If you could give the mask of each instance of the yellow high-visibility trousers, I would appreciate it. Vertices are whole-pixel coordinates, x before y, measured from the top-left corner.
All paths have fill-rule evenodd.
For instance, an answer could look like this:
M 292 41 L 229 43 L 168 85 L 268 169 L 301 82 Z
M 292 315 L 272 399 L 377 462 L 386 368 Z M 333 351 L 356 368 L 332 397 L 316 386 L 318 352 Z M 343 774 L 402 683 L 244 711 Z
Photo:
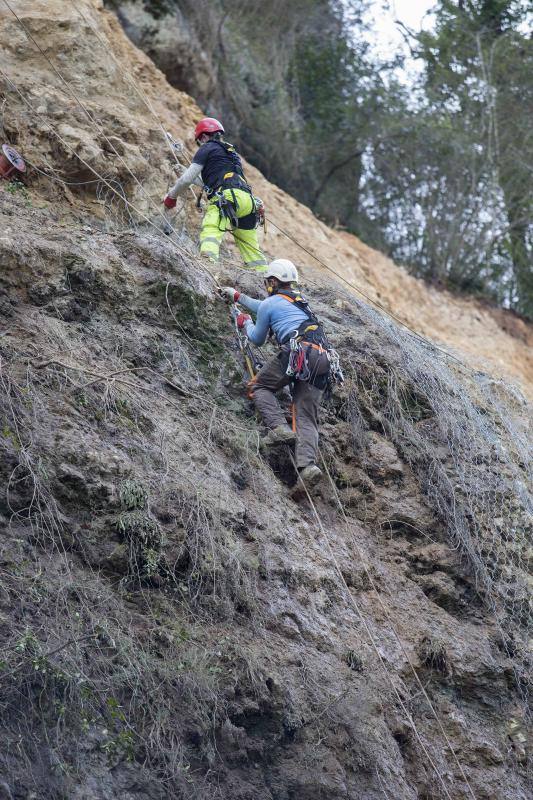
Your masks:
M 258 272 L 264 272 L 267 267 L 267 261 L 259 246 L 257 233 L 257 229 L 246 230 L 242 229 L 232 229 L 230 220 L 222 216 L 214 198 L 209 201 L 202 223 L 200 234 L 200 252 L 215 262 L 219 260 L 220 245 L 226 230 L 231 229 L 245 266 Z M 222 192 L 228 200 L 233 201 L 233 194 L 237 202 L 236 215 L 238 219 L 248 215 L 253 211 L 253 200 L 249 193 L 239 189 L 227 189 Z

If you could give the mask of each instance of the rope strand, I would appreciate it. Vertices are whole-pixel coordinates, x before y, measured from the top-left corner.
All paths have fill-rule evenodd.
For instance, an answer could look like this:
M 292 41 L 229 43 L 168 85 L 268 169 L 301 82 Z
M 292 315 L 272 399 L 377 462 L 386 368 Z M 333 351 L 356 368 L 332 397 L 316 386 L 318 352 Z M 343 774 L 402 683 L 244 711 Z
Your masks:
M 299 478 L 300 483 L 303 487 L 313 514 L 326 545 L 329 557 L 339 577 L 349 603 L 354 609 L 368 636 L 369 640 L 396 698 L 406 717 L 427 759 L 443 788 L 446 798 L 452 800 L 451 796 L 438 768 L 431 757 L 423 741 L 412 716 L 405 704 L 390 674 L 383 657 L 380 652 L 369 625 L 357 602 L 350 591 L 342 573 L 341 568 L 336 558 L 328 536 L 321 520 L 314 502 L 305 483 Z M 293 453 L 289 451 L 291 461 L 296 472 L 297 468 Z M 366 574 L 371 578 L 370 574 L 362 560 Z M 474 800 L 476 799 L 472 793 Z
M 65 148 L 71 153 L 105 185 L 129 207 L 133 209 L 136 213 L 158 232 L 163 234 L 177 252 L 182 256 L 191 257 L 191 254 L 187 252 L 184 248 L 180 247 L 174 239 L 166 235 L 164 229 L 159 227 L 136 206 L 113 187 L 109 181 L 104 177 L 90 164 L 81 156 L 75 152 L 74 148 L 59 134 L 46 118 L 44 114 L 36 110 L 0 66 L 0 74 L 12 87 L 32 113 L 42 118 L 50 131 Z M 205 272 L 213 282 L 216 288 L 220 288 L 214 276 L 205 264 L 198 263 L 199 268 Z
M 429 706 L 444 739 L 457 765 L 473 799 L 476 800 L 465 774 L 462 766 L 458 759 L 454 749 L 451 744 L 438 715 L 416 670 L 391 620 L 388 609 L 383 602 L 381 596 L 369 570 L 368 570 L 364 561 L 364 555 L 356 540 L 355 536 L 351 533 L 352 542 L 358 554 L 359 560 L 362 565 L 368 580 L 389 623 L 391 630 L 401 649 L 404 656 L 407 661 L 421 692 Z M 322 453 L 320 453 L 321 461 L 331 486 L 342 516 L 348 527 L 350 527 L 350 521 L 347 515 L 339 495 L 337 489 Z

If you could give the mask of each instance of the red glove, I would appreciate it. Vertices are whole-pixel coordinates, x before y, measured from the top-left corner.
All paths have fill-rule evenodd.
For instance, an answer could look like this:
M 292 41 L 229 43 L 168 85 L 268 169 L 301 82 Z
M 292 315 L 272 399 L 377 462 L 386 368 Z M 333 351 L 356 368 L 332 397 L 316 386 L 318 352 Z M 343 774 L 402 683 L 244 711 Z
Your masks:
M 175 207 L 177 202 L 176 198 L 172 198 L 168 195 L 166 195 L 163 201 L 164 205 L 168 208 L 170 209 Z
M 220 296 L 230 302 L 237 303 L 241 293 L 232 287 L 229 286 L 219 287 L 218 292 Z
M 246 321 L 251 319 L 251 315 L 243 313 L 239 313 L 236 318 L 236 322 L 237 326 L 239 329 L 243 329 Z

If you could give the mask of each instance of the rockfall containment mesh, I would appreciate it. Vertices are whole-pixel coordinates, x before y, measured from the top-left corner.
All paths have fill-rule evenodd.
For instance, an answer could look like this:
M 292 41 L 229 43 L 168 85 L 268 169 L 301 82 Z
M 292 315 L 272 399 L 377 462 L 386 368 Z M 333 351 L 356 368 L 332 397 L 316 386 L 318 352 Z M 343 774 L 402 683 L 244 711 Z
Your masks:
M 474 577 L 477 591 L 496 620 L 501 645 L 513 661 L 516 680 L 526 701 L 529 695 L 532 639 L 531 564 L 533 553 L 533 507 L 532 492 L 533 452 L 529 429 L 533 418 L 531 407 L 516 389 L 483 373 L 470 370 L 363 304 L 357 304 L 358 323 L 366 326 L 363 343 L 353 348 L 348 371 L 351 386 L 347 403 L 355 443 L 362 441 L 362 430 L 369 419 L 380 425 L 414 471 L 431 507 L 444 523 L 450 544 L 460 551 Z
M 127 200 L 124 188 L 120 182 L 108 176 L 104 176 L 102 180 L 97 183 L 96 194 L 97 199 L 103 206 L 106 225 L 106 230 L 112 231 L 117 228 L 121 228 L 128 227 L 137 231 L 138 224 L 133 215 Z

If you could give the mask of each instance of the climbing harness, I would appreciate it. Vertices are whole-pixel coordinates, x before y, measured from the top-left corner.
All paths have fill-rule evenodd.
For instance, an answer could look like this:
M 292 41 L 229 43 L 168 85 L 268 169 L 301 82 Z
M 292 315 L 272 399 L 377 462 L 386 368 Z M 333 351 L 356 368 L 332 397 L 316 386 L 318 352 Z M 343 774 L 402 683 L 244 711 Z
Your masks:
M 409 332 L 420 341 L 427 345 L 434 351 L 438 351 L 462 367 L 474 372 L 474 369 L 444 348 L 438 345 L 412 328 L 403 320 L 389 309 L 366 293 L 357 285 L 348 279 L 307 248 L 293 236 L 270 219 L 270 223 L 283 235 L 347 286 L 358 293 L 372 306 L 376 308 L 388 317 L 396 322 Z M 344 292 L 345 296 L 351 301 L 352 297 Z
M 232 162 L 233 168 L 225 171 L 216 181 L 216 186 L 203 185 L 203 189 L 208 199 L 213 201 L 219 210 L 221 218 L 228 221 L 232 229 L 251 230 L 262 224 L 265 229 L 265 207 L 263 201 L 253 195 L 251 187 L 245 178 L 237 151 L 233 145 L 222 140 L 213 140 L 213 142 L 221 147 Z M 235 194 L 235 189 L 243 191 L 250 195 L 252 203 L 252 209 L 250 213 L 238 218 L 238 212 L 239 204 Z M 231 199 L 227 198 L 224 193 L 227 189 L 231 191 Z
M 297 306 L 306 314 L 308 320 L 304 322 L 294 331 L 292 336 L 282 344 L 289 344 L 289 356 L 286 374 L 296 380 L 312 382 L 312 376 L 308 361 L 309 350 L 314 349 L 326 354 L 329 362 L 330 368 L 324 387 L 330 392 L 333 384 L 343 384 L 344 376 L 340 364 L 339 356 L 336 350 L 330 345 L 323 328 L 322 324 L 310 308 L 308 302 L 299 292 L 291 291 L 277 292 L 277 295 Z
M 266 234 L 265 215 L 265 209 L 263 201 L 252 194 L 250 188 L 245 188 L 243 185 L 238 187 L 229 187 L 225 186 L 208 195 L 211 199 L 215 197 L 214 202 L 220 212 L 221 219 L 228 220 L 232 229 L 251 230 L 263 225 Z M 248 214 L 242 217 L 237 216 L 239 204 L 235 194 L 234 188 L 238 188 L 250 194 L 252 205 L 252 211 Z M 231 201 L 224 193 L 228 188 L 231 193 Z M 219 224 L 219 230 L 223 229 Z
M 320 264 L 352 290 L 358 293 L 372 306 L 378 309 L 385 315 L 394 320 L 418 339 L 435 351 L 437 351 L 469 371 L 475 371 L 470 366 L 448 351 L 435 343 L 412 328 L 403 320 L 365 292 L 358 286 L 322 260 L 288 232 L 271 220 L 271 224 L 283 235 Z M 77 14 L 88 26 L 114 62 L 123 77 L 145 104 L 157 123 L 170 147 L 162 122 L 156 113 L 148 97 L 135 81 L 129 73 L 123 71 L 119 62 L 87 17 L 73 1 L 74 8 Z M 44 118 L 27 100 L 15 84 L 3 71 L 2 76 L 13 88 L 32 112 Z M 15 12 L 6 4 L 28 37 L 31 38 L 24 25 Z M 125 202 L 147 221 L 149 219 L 129 201 Z M 61 137 L 46 120 L 46 123 L 53 134 L 61 142 Z M 90 171 L 101 179 L 100 175 L 86 162 L 80 159 Z M 63 142 L 64 146 L 75 155 L 73 149 Z M 150 221 L 151 225 L 161 232 L 165 232 Z M 41 49 L 40 51 L 50 64 L 51 62 Z M 348 299 L 352 300 L 351 295 L 346 295 Z M 265 219 L 265 234 L 266 232 L 266 217 Z
M 234 146 L 227 142 L 215 139 L 211 142 L 220 146 L 231 161 L 232 166 L 219 175 L 214 185 L 210 186 L 204 185 L 204 189 L 209 200 L 210 198 L 217 193 L 226 189 L 240 189 L 247 192 L 251 195 L 252 191 L 250 186 L 247 182 L 244 175 L 238 154 Z
M 237 217 L 238 206 L 238 202 L 233 188 L 230 189 L 232 199 L 231 200 L 225 196 L 222 189 L 219 189 L 210 196 L 216 206 L 219 209 L 221 222 L 224 219 L 228 221 L 233 229 L 239 227 L 239 221 Z M 219 230 L 223 230 L 219 223 Z

